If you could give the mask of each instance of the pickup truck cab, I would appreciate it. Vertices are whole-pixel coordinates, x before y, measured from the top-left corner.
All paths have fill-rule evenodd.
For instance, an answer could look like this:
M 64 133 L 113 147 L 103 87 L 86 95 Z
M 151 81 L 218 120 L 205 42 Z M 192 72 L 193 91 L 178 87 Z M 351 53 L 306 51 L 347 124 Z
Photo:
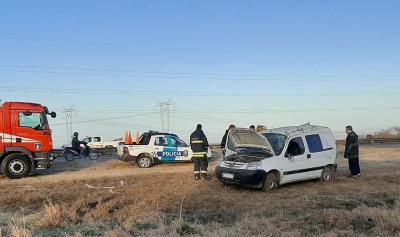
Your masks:
M 103 137 L 101 136 L 88 136 L 83 139 L 84 143 L 85 142 L 92 148 L 113 148 L 118 146 L 118 143 L 121 141 L 104 141 Z
M 139 139 L 139 144 L 126 144 L 120 143 L 117 149 L 118 153 L 122 153 L 117 157 L 124 161 L 136 163 L 141 168 L 150 168 L 154 163 L 175 162 L 191 162 L 192 160 L 193 152 L 189 144 L 174 134 L 168 133 L 160 133 L 156 131 L 150 131 L 142 134 Z M 209 149 L 206 157 L 211 157 L 213 152 Z

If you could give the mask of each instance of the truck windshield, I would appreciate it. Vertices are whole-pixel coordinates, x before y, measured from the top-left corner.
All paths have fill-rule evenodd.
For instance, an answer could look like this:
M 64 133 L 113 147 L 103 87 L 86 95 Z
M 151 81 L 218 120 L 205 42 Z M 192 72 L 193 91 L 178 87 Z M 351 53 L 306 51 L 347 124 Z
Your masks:
M 22 112 L 20 113 L 19 114 L 19 126 L 22 127 L 29 127 L 35 130 L 45 130 L 46 128 L 46 126 L 44 125 L 48 124 L 48 122 L 47 117 L 45 113 L 30 113 Z
M 263 136 L 265 136 L 272 147 L 275 153 L 275 155 L 279 155 L 281 154 L 286 142 L 287 137 L 286 136 L 282 134 L 270 133 L 264 133 Z

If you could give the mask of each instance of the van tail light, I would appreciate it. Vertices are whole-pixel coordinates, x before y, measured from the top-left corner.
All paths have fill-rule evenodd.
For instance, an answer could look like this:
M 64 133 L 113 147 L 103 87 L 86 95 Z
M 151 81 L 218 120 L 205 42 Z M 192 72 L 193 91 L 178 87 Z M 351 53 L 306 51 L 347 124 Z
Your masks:
M 129 151 L 128 147 L 125 147 L 124 145 L 123 149 L 122 160 L 125 160 L 126 156 L 129 155 Z

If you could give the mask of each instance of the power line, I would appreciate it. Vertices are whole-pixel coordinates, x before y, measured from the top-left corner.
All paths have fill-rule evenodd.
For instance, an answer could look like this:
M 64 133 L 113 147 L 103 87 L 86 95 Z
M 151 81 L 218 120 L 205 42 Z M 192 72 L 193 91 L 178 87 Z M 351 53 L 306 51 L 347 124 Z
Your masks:
M 83 123 L 95 122 L 100 121 L 108 121 L 117 119 L 128 118 L 140 116 L 146 116 L 144 115 L 154 114 L 154 112 L 150 113 L 144 114 L 140 114 L 130 115 L 115 117 L 104 118 L 98 119 L 93 119 L 85 120 L 77 122 L 74 122 L 74 124 Z M 63 125 L 65 124 L 59 123 L 54 123 L 56 124 L 51 124 L 51 126 L 56 126 Z
M 300 77 L 302 81 L 323 82 L 354 81 L 396 81 L 400 79 L 400 76 L 322 76 L 324 75 L 318 76 L 268 76 L 271 78 L 219 78 L 199 77 L 195 77 L 167 76 L 163 76 L 159 75 L 155 76 L 150 75 L 142 75 L 116 74 L 94 73 L 68 72 L 44 71 L 16 70 L 1 69 L 0 71 L 6 72 L 27 73 L 51 74 L 70 75 L 102 76 L 117 77 L 144 78 L 156 78 L 171 79 L 194 80 L 201 80 L 224 81 L 298 81 Z M 322 80 L 321 78 L 344 78 L 342 79 L 326 79 Z
M 73 108 L 73 106 L 72 106 L 68 109 L 64 107 L 63 112 L 63 113 L 65 117 L 65 121 L 67 136 L 67 141 L 71 138 L 72 134 L 72 116 L 75 111 Z
M 338 76 L 332 75 L 277 75 L 255 74 L 234 74 L 212 73 L 204 73 L 182 72 L 176 72 L 154 71 L 128 70 L 103 69 L 93 68 L 82 68 L 60 67 L 38 66 L 12 65 L 1 64 L 0 63 L 0 67 L 26 68 L 35 69 L 44 69 L 63 70 L 86 71 L 110 72 L 129 73 L 159 74 L 176 75 L 184 75 L 207 76 L 214 76 L 237 77 L 270 77 L 279 78 L 283 77 L 304 78 L 314 78 L 312 77 L 323 78 L 329 77 L 338 78 L 378 78 L 376 77 L 383 78 L 396 78 L 400 77 L 400 76 L 388 75 L 374 75 L 370 76 L 356 75 L 336 75 Z M 215 79 L 214 77 L 209 79 Z
M 171 102 L 172 98 L 166 102 L 163 103 L 157 100 L 158 104 L 156 107 L 159 107 L 160 111 L 161 119 L 162 132 L 164 132 L 164 112 L 168 113 L 167 114 L 167 132 L 169 132 L 170 122 L 170 118 L 169 114 L 170 110 L 169 108 L 172 104 L 173 105 L 175 104 Z
M 317 97 L 356 96 L 389 96 L 400 95 L 400 91 L 392 91 L 358 92 L 318 92 L 320 93 L 312 92 L 277 93 L 265 92 L 255 92 L 251 93 L 243 92 L 237 92 L 233 93 L 229 92 L 193 92 L 195 91 L 190 92 L 170 91 L 166 92 L 162 91 L 142 91 L 120 90 L 104 90 L 82 89 L 71 89 L 49 88 L 39 88 L 17 87 L 1 87 L 0 91 L 12 91 L 29 92 L 52 93 L 85 94 L 119 94 L 117 95 L 125 94 L 144 95 L 148 96 L 161 95 L 188 96 L 187 97 L 199 96 L 216 97 L 286 97 L 312 97 L 319 96 Z

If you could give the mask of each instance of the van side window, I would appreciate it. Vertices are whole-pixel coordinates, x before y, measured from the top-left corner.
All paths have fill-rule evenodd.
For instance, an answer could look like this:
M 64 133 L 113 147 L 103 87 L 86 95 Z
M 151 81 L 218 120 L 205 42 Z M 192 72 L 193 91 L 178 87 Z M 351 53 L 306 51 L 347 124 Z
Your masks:
M 294 156 L 303 155 L 305 151 L 304 145 L 303 141 L 301 137 L 297 137 L 295 138 L 294 138 L 289 142 L 287 150 L 287 154 L 289 154 L 292 156 Z
M 306 139 L 309 149 L 310 152 L 313 153 L 319 152 L 323 151 L 323 148 L 320 136 L 318 135 L 320 134 L 315 134 L 311 135 L 306 135 Z

